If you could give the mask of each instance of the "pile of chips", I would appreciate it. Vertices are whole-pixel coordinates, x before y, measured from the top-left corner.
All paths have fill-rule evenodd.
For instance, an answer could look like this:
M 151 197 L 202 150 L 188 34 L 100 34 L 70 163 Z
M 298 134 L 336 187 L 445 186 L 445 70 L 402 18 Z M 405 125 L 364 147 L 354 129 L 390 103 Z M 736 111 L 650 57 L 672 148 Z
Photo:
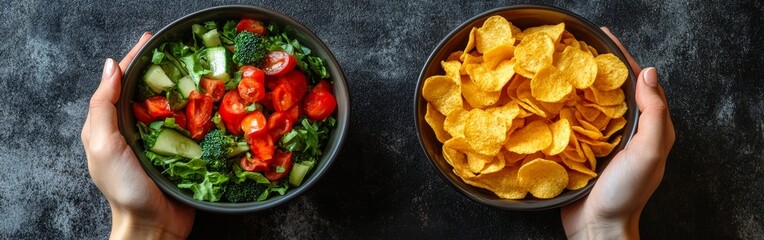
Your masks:
M 426 78 L 421 92 L 428 103 L 425 118 L 442 144 L 443 157 L 453 168 L 454 173 L 471 185 L 492 191 L 499 197 L 509 199 L 524 199 L 529 191 L 534 197 L 542 199 L 554 198 L 566 189 L 573 190 L 580 189 L 596 176 L 597 158 L 607 156 L 621 141 L 620 131 L 626 124 L 624 117 L 627 107 L 621 86 L 629 76 L 627 66 L 612 54 L 598 54 L 597 50 L 576 38 L 566 30 L 564 23 L 527 28 L 522 31 L 500 16 L 492 16 L 479 28 L 472 28 L 464 51 L 453 52 L 441 65 L 446 74 Z

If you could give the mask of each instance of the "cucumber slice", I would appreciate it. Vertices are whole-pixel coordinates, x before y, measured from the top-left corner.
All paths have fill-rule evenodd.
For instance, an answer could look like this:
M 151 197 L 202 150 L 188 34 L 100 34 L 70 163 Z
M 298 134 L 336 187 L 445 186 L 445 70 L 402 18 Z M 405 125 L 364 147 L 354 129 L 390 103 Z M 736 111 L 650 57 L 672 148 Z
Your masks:
M 151 89 L 154 93 L 159 93 L 170 88 L 174 86 L 174 84 L 165 73 L 161 66 L 154 64 L 152 64 L 148 69 L 144 75 L 143 79 Z
M 233 150 L 233 151 L 226 156 L 229 157 L 229 158 L 245 152 L 249 151 L 250 149 L 249 145 L 245 143 L 243 144 L 237 145 Z
M 289 177 L 289 184 L 296 187 L 296 186 L 300 186 L 304 178 L 309 171 L 312 167 L 313 166 L 313 162 L 309 162 L 309 164 L 298 163 L 293 165 Z
M 174 156 L 176 155 L 191 159 L 200 158 L 202 154 L 201 151 L 201 147 L 197 143 L 173 130 L 167 129 L 163 129 L 158 135 L 154 144 L 149 150 L 161 155 L 170 156 Z
M 207 47 L 212 47 L 221 46 L 220 35 L 216 28 L 211 30 L 203 34 L 201 37 L 203 44 Z
M 193 24 L 192 27 L 192 32 L 196 34 L 196 35 L 200 37 L 207 32 L 207 30 L 206 28 L 199 24 Z
M 196 85 L 193 80 L 191 76 L 185 76 L 179 80 L 178 87 L 181 93 L 185 98 L 189 97 L 191 91 L 196 90 Z
M 223 47 L 214 47 L 206 49 L 207 59 L 210 69 L 210 73 L 206 75 L 207 77 L 228 82 L 230 78 L 228 71 L 230 68 L 228 53 L 227 49 Z

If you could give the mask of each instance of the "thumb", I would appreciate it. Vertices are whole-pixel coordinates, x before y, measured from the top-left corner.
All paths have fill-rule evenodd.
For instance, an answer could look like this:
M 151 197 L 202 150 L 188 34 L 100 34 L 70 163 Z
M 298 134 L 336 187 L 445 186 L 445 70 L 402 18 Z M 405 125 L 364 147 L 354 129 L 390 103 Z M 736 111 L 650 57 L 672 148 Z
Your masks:
M 115 104 L 119 97 L 120 93 L 121 71 L 117 64 L 114 60 L 109 58 L 105 63 L 101 81 L 99 86 L 91 99 L 89 108 L 91 119 L 90 123 L 91 141 L 103 141 L 108 135 L 117 131 L 116 110 Z
M 668 106 L 661 87 L 658 82 L 658 77 L 657 70 L 653 67 L 644 69 L 640 72 L 636 86 L 636 93 L 635 95 L 637 104 L 641 113 L 639 119 L 637 132 L 634 138 L 634 144 L 629 145 L 638 147 L 643 150 L 650 149 L 661 150 L 658 154 L 662 154 L 667 141 L 666 137 L 668 131 L 672 131 L 670 124 Z

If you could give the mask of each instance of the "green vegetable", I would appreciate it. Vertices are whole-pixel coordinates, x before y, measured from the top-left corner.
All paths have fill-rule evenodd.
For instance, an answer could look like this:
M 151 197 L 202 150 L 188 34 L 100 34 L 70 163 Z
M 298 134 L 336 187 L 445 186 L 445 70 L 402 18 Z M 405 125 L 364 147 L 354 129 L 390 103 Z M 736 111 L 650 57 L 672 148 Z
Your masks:
M 260 65 L 264 59 L 268 51 L 266 43 L 263 38 L 258 35 L 248 32 L 244 31 L 235 36 L 234 42 L 235 50 L 233 56 L 233 60 L 236 64 L 241 65 L 246 65 L 251 64 L 256 65 Z
M 270 23 L 267 27 L 269 33 L 268 38 L 269 45 L 268 49 L 269 51 L 282 50 L 295 57 L 297 61 L 297 65 L 307 76 L 311 84 L 315 84 L 322 79 L 326 79 L 330 77 L 328 72 L 322 59 L 312 54 L 312 51 L 308 48 L 303 46 L 295 39 L 290 39 L 285 32 L 292 30 L 288 27 L 282 32 L 277 25 Z
M 284 135 L 279 143 L 281 148 L 293 153 L 293 162 L 298 163 L 305 161 L 311 161 L 318 162 L 322 154 L 323 145 L 329 137 L 330 129 L 332 129 L 336 123 L 334 118 L 330 117 L 321 121 L 317 121 L 311 124 L 306 118 L 302 120 L 300 125 L 296 125 L 292 130 L 292 131 Z
M 232 136 L 225 135 L 225 133 L 219 129 L 214 129 L 206 135 L 201 143 L 202 153 L 202 158 L 205 159 L 218 160 L 226 158 L 229 153 L 233 151 L 233 149 L 237 144 L 235 140 Z
M 236 30 L 237 22 L 232 20 L 228 20 L 230 21 L 227 21 L 223 28 L 222 34 L 220 37 L 222 42 L 228 45 L 230 45 L 234 44 L 234 40 L 236 36 Z
M 226 83 L 225 87 L 226 91 L 232 90 L 237 88 L 239 83 L 241 80 L 242 72 L 240 71 L 236 71 L 231 79 Z
M 155 64 L 160 64 L 164 58 L 164 53 L 157 48 L 158 49 L 154 49 L 152 56 L 152 60 L 151 62 Z
M 256 182 L 252 181 L 244 181 L 246 182 L 239 183 L 229 182 L 223 196 L 230 202 L 236 203 L 237 202 L 249 202 L 256 201 L 261 194 L 268 191 L 268 185 L 264 184 L 260 184 Z
M 204 57 L 206 57 L 205 50 L 201 50 L 188 55 L 184 56 L 179 59 L 182 64 L 185 68 L 188 73 L 192 78 L 197 87 L 198 88 L 201 77 L 211 72 L 208 67 L 204 66 L 203 61 L 204 63 Z
M 224 192 L 224 184 L 228 182 L 229 178 L 226 174 L 222 174 L 218 172 L 207 172 L 204 177 L 202 182 L 190 181 L 184 181 L 177 185 L 179 189 L 180 188 L 190 189 L 194 193 L 193 198 L 199 200 L 215 202 L 220 200 Z

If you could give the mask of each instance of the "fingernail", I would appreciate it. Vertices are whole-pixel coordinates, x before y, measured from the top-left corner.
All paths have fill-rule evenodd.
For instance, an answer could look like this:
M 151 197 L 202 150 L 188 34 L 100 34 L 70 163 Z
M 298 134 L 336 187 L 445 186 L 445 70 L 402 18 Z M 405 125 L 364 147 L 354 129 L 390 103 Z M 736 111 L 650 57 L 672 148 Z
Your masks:
M 142 38 L 146 36 L 151 34 L 152 33 L 147 31 L 143 33 L 141 37 Z
M 643 77 L 645 84 L 651 87 L 657 87 L 658 85 L 658 79 L 657 70 L 653 67 L 649 67 L 643 71 Z
M 102 79 L 111 79 L 112 77 L 116 72 L 116 64 L 114 60 L 110 58 L 107 58 L 105 62 L 104 68 L 102 76 Z

